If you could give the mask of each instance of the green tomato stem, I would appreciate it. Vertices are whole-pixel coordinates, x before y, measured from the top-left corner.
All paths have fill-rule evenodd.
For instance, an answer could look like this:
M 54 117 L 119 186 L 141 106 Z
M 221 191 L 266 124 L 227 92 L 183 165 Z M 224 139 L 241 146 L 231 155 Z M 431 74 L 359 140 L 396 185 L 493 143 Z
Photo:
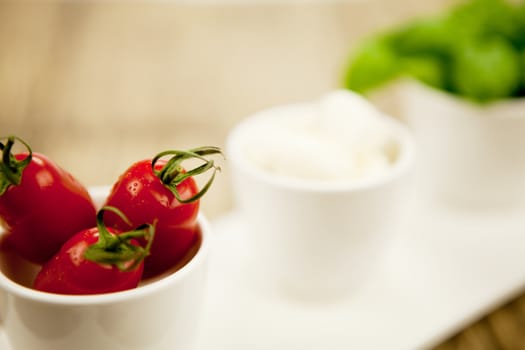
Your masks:
M 6 139 L 8 140 L 5 144 L 0 141 L 0 150 L 2 153 L 0 164 L 0 196 L 4 194 L 10 186 L 20 185 L 23 172 L 24 169 L 28 166 L 32 159 L 32 151 L 30 146 L 26 142 L 19 138 L 13 135 L 0 138 L 1 140 Z M 12 152 L 12 148 L 17 140 L 25 146 L 28 152 L 28 156 L 21 160 L 17 160 L 15 156 Z
M 209 189 L 215 178 L 216 172 L 220 171 L 220 167 L 216 166 L 213 160 L 205 158 L 206 155 L 222 154 L 220 147 L 208 146 L 201 147 L 188 150 L 170 150 L 159 153 L 152 160 L 152 169 L 156 175 L 161 181 L 173 194 L 180 203 L 189 203 L 200 199 Z M 180 196 L 177 186 L 187 179 L 204 173 L 213 168 L 212 174 L 202 189 L 190 198 L 184 199 Z M 182 166 L 182 162 L 189 159 L 197 159 L 205 163 L 186 171 Z M 158 160 L 167 155 L 172 156 L 160 170 L 155 170 L 155 166 Z
M 91 261 L 103 264 L 108 264 L 117 266 L 122 271 L 132 271 L 140 264 L 145 257 L 149 255 L 155 231 L 156 222 L 149 224 L 144 224 L 133 230 L 117 234 L 110 233 L 104 223 L 103 219 L 105 211 L 111 211 L 120 217 L 126 224 L 131 225 L 131 223 L 128 219 L 119 209 L 109 206 L 104 206 L 97 214 L 97 226 L 99 233 L 99 238 L 96 243 L 88 247 L 84 254 L 85 258 Z M 131 244 L 131 240 L 138 238 L 146 238 L 148 244 L 144 248 L 138 245 Z

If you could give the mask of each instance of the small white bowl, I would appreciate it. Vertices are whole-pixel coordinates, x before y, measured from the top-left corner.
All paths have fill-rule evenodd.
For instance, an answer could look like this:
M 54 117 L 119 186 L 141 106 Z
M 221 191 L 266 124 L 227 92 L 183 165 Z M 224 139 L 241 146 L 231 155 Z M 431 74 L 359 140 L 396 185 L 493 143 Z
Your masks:
M 92 349 L 109 350 L 140 349 L 162 350 L 181 349 L 189 349 L 196 339 L 203 306 L 211 226 L 203 215 L 199 215 L 198 220 L 201 230 L 201 243 L 196 253 L 186 265 L 174 272 L 133 289 L 120 292 L 94 295 L 63 295 L 41 292 L 30 288 L 32 278 L 38 270 L 36 266 L 23 261 L 6 252 L 0 252 L 0 311 L 1 317 L 0 332 L 4 333 L 12 348 L 7 350 L 46 350 L 67 349 L 88 350 Z M 98 206 L 105 200 L 109 187 L 98 187 L 89 190 Z
M 227 158 L 231 168 L 235 201 L 244 221 L 247 246 L 253 256 L 254 272 L 261 278 L 269 281 L 286 294 L 306 300 L 325 300 L 345 296 L 351 290 L 357 289 L 380 262 L 388 247 L 408 198 L 409 174 L 414 161 L 415 147 L 411 134 L 403 124 L 389 117 L 382 117 L 397 151 L 396 159 L 390 169 L 379 176 L 339 182 L 304 180 L 274 174 L 262 169 L 246 156 L 246 146 L 261 121 L 277 120 L 288 113 L 293 113 L 309 108 L 302 104 L 275 107 L 244 119 L 228 135 L 226 148 Z
M 457 207 L 494 209 L 500 207 L 509 207 L 522 203 L 525 198 L 525 99 L 521 98 L 504 100 L 487 104 L 476 104 L 414 81 L 405 81 L 400 88 L 400 106 L 402 116 L 414 133 L 420 149 L 420 174 L 419 179 L 420 189 L 443 203 Z

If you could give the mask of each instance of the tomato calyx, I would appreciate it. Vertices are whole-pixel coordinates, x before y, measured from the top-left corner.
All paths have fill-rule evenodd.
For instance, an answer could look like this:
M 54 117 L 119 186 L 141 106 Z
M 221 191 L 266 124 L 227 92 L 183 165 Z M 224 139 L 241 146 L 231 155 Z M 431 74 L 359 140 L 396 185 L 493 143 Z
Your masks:
M 97 214 L 97 226 L 99 233 L 99 238 L 96 243 L 88 247 L 84 254 L 85 259 L 102 264 L 115 265 L 120 271 L 133 271 L 150 253 L 151 247 L 155 231 L 155 223 L 151 224 L 143 224 L 132 230 L 116 234 L 111 234 L 103 221 L 104 212 L 110 211 L 116 214 L 120 217 L 127 223 L 129 223 L 128 219 L 119 209 L 109 206 L 104 206 Z M 145 247 L 132 243 L 132 239 L 144 238 L 148 241 Z
M 208 146 L 201 147 L 188 150 L 170 150 L 159 153 L 152 160 L 151 164 L 154 173 L 161 181 L 173 194 L 180 203 L 189 203 L 200 199 L 209 189 L 215 177 L 217 171 L 221 171 L 220 167 L 214 164 L 214 160 L 205 158 L 206 155 L 222 154 L 220 147 Z M 183 200 L 178 191 L 177 186 L 188 178 L 204 173 L 210 169 L 214 169 L 211 176 L 201 190 L 191 197 Z M 188 159 L 196 159 L 202 161 L 203 163 L 189 170 L 185 170 L 181 164 Z M 160 170 L 156 170 L 155 166 L 158 160 L 169 155 L 173 155 Z
M 21 181 L 23 171 L 32 160 L 32 151 L 29 145 L 21 139 L 15 136 L 7 136 L 0 139 L 7 139 L 7 143 L 0 142 L 0 150 L 2 153 L 0 164 L 0 196 L 4 194 L 8 187 L 12 185 L 19 185 Z M 16 140 L 17 140 L 25 146 L 29 154 L 25 158 L 18 160 L 12 152 L 13 146 Z

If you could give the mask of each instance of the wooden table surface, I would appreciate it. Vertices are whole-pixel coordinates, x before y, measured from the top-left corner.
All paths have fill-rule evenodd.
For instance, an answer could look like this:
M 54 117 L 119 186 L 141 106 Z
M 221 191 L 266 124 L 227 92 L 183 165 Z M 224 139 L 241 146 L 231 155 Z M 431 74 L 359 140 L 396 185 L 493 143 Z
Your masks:
M 371 31 L 397 23 L 412 16 L 438 10 L 453 1 L 370 0 L 325 4 L 217 5 L 211 6 L 175 4 L 168 1 L 98 2 L 0 1 L 0 129 L 3 133 L 15 133 L 29 141 L 35 149 L 52 156 L 88 186 L 110 184 L 131 161 L 167 148 L 214 144 L 222 147 L 228 130 L 243 117 L 260 109 L 277 104 L 313 98 L 338 86 L 341 73 L 352 46 Z M 439 345 L 435 349 L 525 349 L 525 295 L 519 296 Z M 226 168 L 202 207 L 212 219 L 231 209 L 231 189 Z

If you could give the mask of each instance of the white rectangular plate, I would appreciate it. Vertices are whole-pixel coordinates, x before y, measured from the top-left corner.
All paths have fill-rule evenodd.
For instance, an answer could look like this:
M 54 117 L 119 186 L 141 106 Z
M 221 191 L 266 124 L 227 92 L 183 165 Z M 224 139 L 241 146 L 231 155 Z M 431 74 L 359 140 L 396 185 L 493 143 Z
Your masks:
M 200 350 L 249 350 L 299 349 L 303 350 L 380 349 L 425 349 L 433 346 L 445 338 L 509 299 L 525 287 L 525 208 L 498 212 L 491 211 L 479 212 L 456 211 L 421 201 L 414 203 L 409 220 L 404 224 L 381 270 L 370 276 L 370 280 L 346 299 L 327 303 L 304 303 L 284 297 L 267 285 L 261 285 L 244 247 L 245 239 L 249 237 L 249 228 L 245 227 L 239 214 L 234 211 L 212 222 L 214 230 L 208 289 L 202 330 L 196 348 Z M 0 349 L 9 349 L 2 332 L 0 332 Z
M 257 271 L 250 268 L 243 243 L 250 233 L 239 214 L 233 212 L 213 222 L 215 239 L 211 260 L 209 291 L 203 328 L 197 349 L 229 350 L 312 349 L 334 350 L 347 349 L 418 349 L 430 347 L 506 301 L 525 286 L 525 210 L 521 208 L 510 211 L 455 211 L 420 200 L 414 203 L 410 216 L 397 237 L 382 269 L 372 276 L 368 282 L 344 301 L 310 304 L 292 300 L 279 295 L 266 286 L 257 284 Z

